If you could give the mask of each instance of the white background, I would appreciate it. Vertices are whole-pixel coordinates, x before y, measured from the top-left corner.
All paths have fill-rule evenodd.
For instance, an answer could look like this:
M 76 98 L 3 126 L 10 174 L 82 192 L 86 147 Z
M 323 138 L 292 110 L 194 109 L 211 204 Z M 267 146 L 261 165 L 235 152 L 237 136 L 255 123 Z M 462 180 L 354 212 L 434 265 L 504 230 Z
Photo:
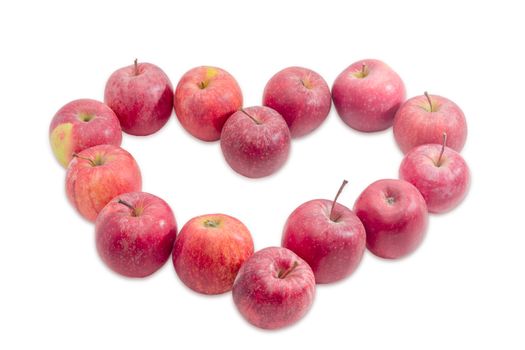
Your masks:
M 1 191 L 0 196 L 0 349 L 74 349 L 237 348 L 262 349 L 287 347 L 417 349 L 474 348 L 524 349 L 525 318 L 525 279 L 524 180 L 525 70 L 523 11 L 508 1 L 488 2 L 435 1 L 430 3 L 393 1 L 338 2 L 278 1 L 246 2 L 213 1 L 158 2 L 151 1 L 101 2 L 13 1 L 0 4 Z M 330 86 L 339 72 L 361 58 L 381 58 L 398 72 L 406 84 L 409 97 L 426 91 L 448 97 L 462 106 L 470 129 L 463 154 L 472 171 L 472 186 L 466 202 L 449 214 L 431 217 L 427 238 L 416 253 L 400 261 L 383 261 L 367 253 L 356 273 L 341 283 L 318 287 L 314 306 L 302 321 L 282 331 L 261 331 L 247 324 L 235 310 L 230 294 L 206 298 L 191 291 L 177 279 L 170 261 L 149 279 L 133 280 L 119 277 L 104 266 L 95 251 L 92 225 L 81 218 L 67 202 L 64 189 L 65 170 L 53 159 L 48 142 L 48 124 L 60 106 L 76 98 L 102 98 L 105 81 L 114 70 L 137 59 L 161 66 L 175 85 L 184 72 L 197 65 L 217 65 L 232 73 L 242 87 L 246 106 L 259 104 L 265 83 L 278 70 L 295 64 L 320 72 Z M 402 155 L 395 144 L 391 130 L 374 134 L 359 133 L 344 125 L 333 109 L 325 123 L 311 135 L 293 142 L 291 157 L 281 172 L 263 180 L 248 180 L 234 173 L 223 160 L 218 143 L 201 143 L 185 132 L 174 116 L 161 131 L 150 137 L 124 136 L 123 147 L 134 155 L 143 171 L 143 189 L 164 198 L 174 209 L 179 226 L 198 214 L 221 212 L 240 218 L 251 230 L 257 249 L 279 244 L 283 224 L 295 206 L 314 198 L 332 198 L 344 177 L 350 181 L 340 201 L 350 207 L 363 188 L 376 179 L 396 177 Z

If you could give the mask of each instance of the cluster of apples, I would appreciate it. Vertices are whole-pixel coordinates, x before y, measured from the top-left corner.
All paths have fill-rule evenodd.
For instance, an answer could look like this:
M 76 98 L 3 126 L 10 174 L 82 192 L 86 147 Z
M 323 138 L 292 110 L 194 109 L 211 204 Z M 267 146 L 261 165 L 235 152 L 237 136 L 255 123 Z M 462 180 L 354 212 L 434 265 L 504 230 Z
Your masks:
M 243 108 L 241 88 L 229 73 L 217 67 L 197 67 L 184 74 L 174 92 L 168 76 L 156 65 L 138 62 L 113 72 L 106 85 L 103 102 L 87 99 L 72 101 L 60 109 L 53 118 L 49 132 L 52 149 L 59 162 L 67 168 L 66 191 L 69 200 L 82 216 L 95 223 L 96 248 L 103 261 L 114 271 L 127 277 L 145 277 L 157 271 L 171 256 L 176 273 L 184 284 L 199 293 L 216 294 L 232 291 L 234 301 L 241 314 L 255 326 L 268 329 L 280 328 L 294 323 L 308 311 L 314 299 L 316 283 L 331 283 L 349 277 L 358 266 L 366 248 L 379 257 L 393 259 L 404 257 L 414 251 L 422 242 L 428 223 L 428 213 L 441 213 L 456 207 L 466 195 L 470 180 L 469 169 L 459 152 L 465 143 L 467 132 L 465 117 L 458 106 L 446 98 L 425 94 L 405 101 L 405 88 L 401 78 L 382 61 L 367 59 L 352 64 L 338 76 L 331 91 L 320 75 L 306 68 L 294 67 L 286 68 L 272 77 L 264 89 L 263 106 Z M 225 159 L 234 170 L 245 176 L 255 178 L 272 174 L 282 166 L 288 157 L 291 138 L 306 135 L 318 127 L 328 116 L 333 101 L 339 116 L 352 128 L 366 132 L 383 130 L 393 125 L 395 139 L 405 155 L 399 170 L 400 179 L 385 179 L 374 182 L 361 193 L 352 210 L 336 202 L 347 181 L 343 182 L 334 200 L 316 199 L 302 204 L 289 215 L 283 230 L 281 247 L 269 247 L 254 253 L 254 245 L 249 229 L 238 219 L 222 214 L 202 215 L 189 220 L 177 235 L 177 223 L 172 210 L 164 199 L 142 191 L 141 172 L 134 158 L 121 147 L 122 131 L 134 135 L 148 135 L 162 129 L 174 110 L 182 126 L 196 138 L 206 141 L 219 140 Z

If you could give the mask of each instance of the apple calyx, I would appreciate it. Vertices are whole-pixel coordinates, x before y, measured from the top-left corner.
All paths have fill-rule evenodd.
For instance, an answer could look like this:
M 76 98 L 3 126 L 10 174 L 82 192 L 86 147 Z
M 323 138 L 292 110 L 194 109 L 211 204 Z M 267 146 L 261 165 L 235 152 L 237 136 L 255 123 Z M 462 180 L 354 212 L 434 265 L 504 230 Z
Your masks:
M 341 193 L 344 188 L 348 182 L 347 180 L 343 180 L 343 181 L 332 203 L 331 209 L 330 212 L 329 217 L 331 221 L 336 222 L 338 221 L 339 217 L 335 218 L 334 219 L 333 213 L 337 200 Z
M 440 153 L 440 154 L 436 163 L 436 166 L 439 167 L 442 165 L 442 158 L 446 145 L 447 137 L 447 133 L 445 132 L 443 132 L 442 138 L 443 136 L 442 147 Z
M 204 80 L 198 83 L 198 86 L 200 89 L 204 89 L 209 85 L 209 81 L 208 80 Z
M 219 227 L 220 223 L 220 221 L 216 219 L 206 219 L 203 223 L 205 227 L 210 227 L 215 228 Z
M 83 122 L 88 122 L 92 120 L 95 116 L 92 114 L 84 112 L 78 114 L 78 119 Z
M 77 158 L 88 161 L 90 164 L 90 165 L 94 167 L 98 165 L 93 159 L 81 156 L 78 154 L 73 152 L 72 157 Z
M 299 264 L 298 261 L 294 261 L 293 265 L 287 269 L 285 270 L 280 270 L 278 273 L 277 278 L 282 279 L 283 279 L 291 273 L 298 265 Z
M 248 113 L 242 108 L 239 110 L 251 119 L 258 125 L 259 125 L 263 124 L 257 119 Z

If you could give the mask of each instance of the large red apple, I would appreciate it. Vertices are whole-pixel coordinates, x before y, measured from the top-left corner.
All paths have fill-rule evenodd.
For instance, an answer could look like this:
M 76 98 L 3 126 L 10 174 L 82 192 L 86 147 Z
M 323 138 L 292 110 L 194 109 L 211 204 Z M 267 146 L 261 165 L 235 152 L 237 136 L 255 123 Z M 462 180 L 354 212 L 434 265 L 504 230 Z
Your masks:
M 303 317 L 310 308 L 313 302 L 315 293 L 315 277 L 309 265 L 302 259 L 290 250 L 279 247 L 270 247 L 258 251 L 242 265 L 233 287 L 233 300 L 242 316 L 252 324 L 260 328 L 271 329 L 276 329 L 288 326 L 296 322 Z
M 177 86 L 175 91 L 174 104 L 176 115 L 182 126 L 191 134 L 195 137 L 204 141 L 214 141 L 219 140 L 224 123 L 231 115 L 242 107 L 243 99 L 241 90 L 234 77 L 224 70 L 216 67 L 203 66 L 192 69 L 183 75 Z
M 291 140 L 290 132 L 286 123 L 278 112 L 268 107 L 256 106 L 244 109 L 234 113 L 227 121 L 222 131 L 220 144 L 226 162 L 239 174 L 252 178 L 259 178 L 272 174 L 282 167 L 288 158 Z
M 321 125 L 328 115 L 331 107 L 331 96 L 329 87 L 323 78 L 317 73 L 309 69 L 300 67 L 288 67 L 275 74 L 268 82 L 264 90 L 263 99 L 263 105 L 274 109 L 281 114 L 287 123 L 292 137 L 299 137 L 308 134 Z
M 333 201 L 322 199 L 311 200 L 299 206 L 288 218 L 283 231 L 282 246 L 293 251 L 307 262 L 314 272 L 316 283 L 331 283 L 342 279 L 352 274 L 359 264 L 364 253 L 366 242 L 366 236 L 365 229 L 359 218 L 348 208 L 336 202 L 339 195 L 346 183 L 345 179 Z
M 365 59 L 352 64 L 337 77 L 332 88 L 332 96 L 337 112 L 344 122 L 356 130 L 367 132 L 379 131 L 389 128 L 393 123 L 395 113 L 405 99 L 405 88 L 403 82 L 397 73 L 382 61 L 371 59 Z
M 195 291 L 205 294 L 219 294 L 231 290 L 235 278 L 240 267 L 253 253 L 254 248 L 252 238 L 249 231 L 244 224 L 235 218 L 222 214 L 212 214 L 195 217 L 186 223 L 176 239 L 173 251 L 173 263 L 177 274 L 184 284 Z
M 450 148 L 446 147 L 447 135 L 445 132 L 442 145 L 434 144 L 421 145 L 413 149 L 406 154 L 400 166 L 399 172 L 400 178 L 411 183 L 418 189 L 425 199 L 429 211 L 435 213 L 440 213 L 445 212 L 454 208 L 463 200 L 467 193 L 470 181 L 470 176 L 467 164 L 459 153 Z
M 167 75 L 158 67 L 150 63 L 138 63 L 136 59 L 134 65 L 121 68 L 116 71 L 111 75 L 106 84 L 104 96 L 105 101 L 115 112 L 119 119 L 123 130 L 127 133 L 133 135 L 142 136 L 152 134 L 162 128 L 167 122 L 172 114 L 173 106 L 173 89 L 170 81 Z
M 49 130 L 50 143 L 54 154 L 57 159 L 62 166 L 67 167 L 72 158 L 72 154 L 80 152 L 87 148 L 102 144 L 111 144 L 116 146 L 120 146 L 122 138 L 122 133 L 120 124 L 116 115 L 108 106 L 101 102 L 90 99 L 80 99 L 70 102 L 65 105 L 56 113 L 51 122 Z
M 395 259 L 403 257 L 414 251 L 422 242 L 428 223 L 428 213 L 424 198 L 412 184 L 403 180 L 394 180 L 386 179 L 374 182 L 363 191 L 355 202 L 354 211 L 364 225 L 366 233 L 367 248 L 374 254 L 382 258 Z
M 466 141 L 467 133 L 467 126 L 464 114 L 460 108 L 455 103 L 448 99 L 437 95 L 429 95 L 426 91 L 424 95 L 414 97 L 406 101 L 399 109 L 396 113 L 393 130 L 395 139 L 401 150 L 406 153 L 416 146 L 427 144 L 440 144 L 443 131 L 448 135 L 447 146 L 459 152 L 461 151 Z
M 144 277 L 150 275 L 159 269 L 167 260 L 171 253 L 176 235 L 177 227 L 174 215 L 168 204 L 160 198 L 148 193 L 140 192 L 120 194 L 107 204 L 98 215 L 95 228 L 97 249 L 100 256 L 107 266 L 119 274 L 130 277 Z
M 141 191 L 141 174 L 138 166 L 131 154 L 119 147 L 111 145 L 99 145 L 87 149 L 77 154 L 70 163 L 66 175 L 66 190 L 68 198 L 71 203 L 83 217 L 91 221 L 95 220 L 98 214 L 107 203 L 118 195 L 129 192 Z

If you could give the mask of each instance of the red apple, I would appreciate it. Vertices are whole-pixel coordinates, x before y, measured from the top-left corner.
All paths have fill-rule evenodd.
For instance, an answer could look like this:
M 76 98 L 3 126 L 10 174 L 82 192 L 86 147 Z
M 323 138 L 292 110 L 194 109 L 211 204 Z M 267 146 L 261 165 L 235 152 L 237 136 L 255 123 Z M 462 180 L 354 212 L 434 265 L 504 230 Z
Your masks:
M 115 112 L 119 119 L 123 130 L 127 133 L 133 135 L 141 136 L 153 134 L 164 126 L 171 116 L 173 107 L 173 91 L 171 83 L 167 75 L 158 67 L 150 63 L 138 63 L 136 59 L 134 65 L 127 66 L 119 69 L 111 75 L 106 84 L 104 96 L 104 100 Z
M 233 300 L 242 316 L 252 324 L 260 328 L 269 329 L 276 329 L 288 326 L 296 322 L 303 317 L 312 305 L 315 293 L 315 277 L 309 265 L 302 259 L 290 250 L 279 247 L 270 247 L 258 251 L 242 265 L 233 287 Z
M 224 123 L 231 115 L 242 107 L 243 99 L 241 90 L 234 77 L 224 70 L 216 67 L 201 66 L 192 69 L 183 75 L 176 88 L 174 100 L 174 106 L 177 117 L 182 125 L 190 134 L 199 139 L 205 141 L 214 141 L 219 140 Z
M 87 148 L 102 144 L 111 144 L 116 146 L 120 146 L 122 138 L 122 133 L 120 124 L 116 115 L 108 106 L 101 102 L 89 99 L 79 99 L 68 103 L 61 108 L 55 115 L 51 122 L 49 130 L 50 143 L 54 154 L 57 159 L 62 166 L 67 167 L 72 158 L 72 154 L 80 152 Z
M 269 81 L 264 89 L 263 100 L 263 105 L 274 109 L 282 115 L 289 127 L 290 131 L 292 137 L 299 137 L 308 134 L 321 125 L 328 115 L 331 107 L 331 96 L 329 87 L 323 78 L 317 73 L 306 68 L 298 67 L 290 67 L 282 70 L 274 75 Z
M 337 112 L 344 122 L 356 130 L 367 132 L 379 131 L 389 128 L 393 123 L 395 113 L 405 99 L 405 87 L 399 75 L 387 65 L 381 61 L 373 59 L 365 59 L 352 64 L 337 77 L 332 87 L 332 96 Z
M 254 248 L 252 238 L 249 231 L 244 224 L 235 218 L 222 214 L 210 214 L 196 217 L 187 222 L 176 239 L 173 251 L 173 263 L 177 274 L 185 285 L 197 292 L 205 294 L 219 294 L 231 290 L 234 280 L 241 265 L 253 254 Z
M 71 203 L 83 217 L 91 221 L 95 220 L 98 214 L 107 203 L 118 195 L 129 192 L 141 191 L 141 174 L 138 166 L 131 154 L 119 147 L 111 145 L 98 145 L 73 155 L 73 159 L 69 165 L 66 176 L 66 190 L 68 198 Z
M 291 139 L 290 132 L 286 123 L 278 112 L 268 107 L 256 106 L 244 109 L 234 113 L 226 122 L 222 131 L 220 144 L 225 160 L 239 174 L 252 178 L 260 178 L 274 173 L 284 165 L 289 155 Z
M 415 186 L 406 181 L 385 179 L 374 182 L 363 191 L 355 202 L 354 211 L 364 225 L 366 233 L 367 248 L 374 254 L 382 258 L 395 259 L 403 257 L 414 251 L 422 241 L 428 225 L 428 213 L 424 199 Z
M 359 264 L 364 253 L 366 242 L 366 236 L 365 229 L 359 218 L 348 208 L 336 202 L 338 197 L 347 182 L 345 179 L 333 201 L 322 199 L 311 200 L 301 205 L 291 213 L 285 225 L 282 240 L 282 246 L 293 251 L 307 262 L 314 272 L 316 283 L 331 283 L 342 279 L 352 274 Z
M 160 198 L 148 193 L 140 192 L 133 192 L 119 195 L 109 202 L 100 212 L 96 220 L 96 244 L 99 255 L 108 267 L 119 274 L 130 277 L 144 277 L 150 275 L 162 267 L 171 254 L 177 230 L 174 214 L 168 204 Z
M 443 145 L 433 144 L 428 144 L 419 146 L 413 149 L 406 154 L 402 162 L 399 170 L 400 178 L 411 183 L 420 191 L 426 202 L 429 211 L 433 213 L 441 213 L 452 209 L 458 205 L 465 197 L 470 183 L 470 176 L 468 167 L 466 163 L 459 153 L 450 148 L 446 147 L 447 138 L 447 134 L 443 133 Z
M 393 129 L 395 139 L 401 150 L 406 153 L 416 146 L 427 144 L 440 144 L 443 131 L 448 134 L 448 147 L 460 152 L 465 144 L 467 135 L 467 126 L 464 114 L 460 108 L 453 102 L 443 97 L 435 95 L 430 96 L 427 92 L 422 96 L 416 96 L 406 101 L 399 109 L 396 114 Z

